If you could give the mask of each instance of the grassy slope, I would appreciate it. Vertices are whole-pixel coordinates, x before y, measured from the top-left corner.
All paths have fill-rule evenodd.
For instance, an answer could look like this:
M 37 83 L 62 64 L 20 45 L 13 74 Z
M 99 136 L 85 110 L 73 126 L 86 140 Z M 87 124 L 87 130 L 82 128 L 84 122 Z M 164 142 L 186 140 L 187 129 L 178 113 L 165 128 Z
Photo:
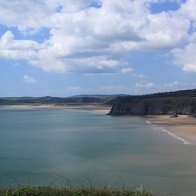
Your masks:
M 54 196 L 52 195 L 59 196 L 150 196 L 153 195 L 145 190 L 125 190 L 113 189 L 109 189 L 105 187 L 99 188 L 89 188 L 91 189 L 85 188 L 65 188 L 45 187 L 35 187 L 27 186 L 25 187 L 21 187 L 13 189 L 12 188 L 0 189 L 0 195 L 13 196 Z

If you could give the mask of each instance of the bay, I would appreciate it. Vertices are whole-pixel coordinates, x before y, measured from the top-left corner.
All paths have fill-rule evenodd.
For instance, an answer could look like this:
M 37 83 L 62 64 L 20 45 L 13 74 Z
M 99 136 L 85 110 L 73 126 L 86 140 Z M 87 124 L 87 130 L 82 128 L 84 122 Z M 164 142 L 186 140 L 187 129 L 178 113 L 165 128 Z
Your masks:
M 30 184 L 37 185 L 70 186 L 90 186 L 91 183 L 94 186 L 112 186 L 122 188 L 134 188 L 143 187 L 159 195 L 170 195 L 174 194 L 179 195 L 193 195 L 196 191 L 196 145 L 186 145 L 182 142 L 162 132 L 153 130 L 152 125 L 146 124 L 145 118 L 137 117 L 116 117 L 106 116 L 105 114 L 88 111 L 65 109 L 30 110 L 26 109 L 10 109 L 2 108 L 0 111 L 0 186 L 13 186 Z

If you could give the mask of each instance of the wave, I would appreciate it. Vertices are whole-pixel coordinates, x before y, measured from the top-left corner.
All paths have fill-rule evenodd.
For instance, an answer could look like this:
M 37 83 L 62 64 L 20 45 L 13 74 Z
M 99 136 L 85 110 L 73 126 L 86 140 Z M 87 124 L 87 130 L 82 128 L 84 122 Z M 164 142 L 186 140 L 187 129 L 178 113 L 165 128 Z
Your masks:
M 178 136 L 175 134 L 162 127 L 154 127 L 153 130 L 157 131 L 161 131 L 168 134 L 169 135 L 182 142 L 184 143 L 182 144 L 190 145 L 191 143 L 182 138 L 183 137 Z M 151 120 L 146 120 L 146 124 L 152 125 L 150 124 L 152 124 Z
M 155 130 L 159 130 L 165 133 L 166 133 L 171 136 L 178 140 L 181 140 L 179 141 L 183 142 L 183 144 L 187 144 L 190 145 L 191 143 L 187 141 L 181 137 L 180 137 L 173 133 L 162 127 L 158 127 L 156 128 L 152 128 Z
M 152 124 L 151 120 L 146 120 L 146 124 Z

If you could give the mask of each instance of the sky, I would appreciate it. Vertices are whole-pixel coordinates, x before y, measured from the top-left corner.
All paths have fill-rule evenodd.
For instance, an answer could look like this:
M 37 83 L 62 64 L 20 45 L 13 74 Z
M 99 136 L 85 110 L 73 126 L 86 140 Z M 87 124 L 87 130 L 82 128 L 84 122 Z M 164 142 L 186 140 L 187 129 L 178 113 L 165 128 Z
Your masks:
M 57 96 L 64 97 L 82 94 L 127 94 L 134 95 L 196 88 L 196 0 L 9 0 L 0 0 L 0 97 L 29 96 Z

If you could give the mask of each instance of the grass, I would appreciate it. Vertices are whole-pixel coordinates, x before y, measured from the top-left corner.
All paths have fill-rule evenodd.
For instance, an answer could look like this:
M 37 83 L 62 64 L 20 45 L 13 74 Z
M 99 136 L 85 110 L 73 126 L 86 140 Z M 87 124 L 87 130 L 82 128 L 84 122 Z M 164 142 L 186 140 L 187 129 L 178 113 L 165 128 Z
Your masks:
M 104 187 L 98 188 L 81 188 L 61 188 L 45 186 L 39 187 L 27 186 L 23 186 L 25 187 L 9 188 L 0 188 L 0 196 L 152 196 L 152 194 L 145 190 L 137 189 L 139 190 L 123 190 L 111 188 Z

